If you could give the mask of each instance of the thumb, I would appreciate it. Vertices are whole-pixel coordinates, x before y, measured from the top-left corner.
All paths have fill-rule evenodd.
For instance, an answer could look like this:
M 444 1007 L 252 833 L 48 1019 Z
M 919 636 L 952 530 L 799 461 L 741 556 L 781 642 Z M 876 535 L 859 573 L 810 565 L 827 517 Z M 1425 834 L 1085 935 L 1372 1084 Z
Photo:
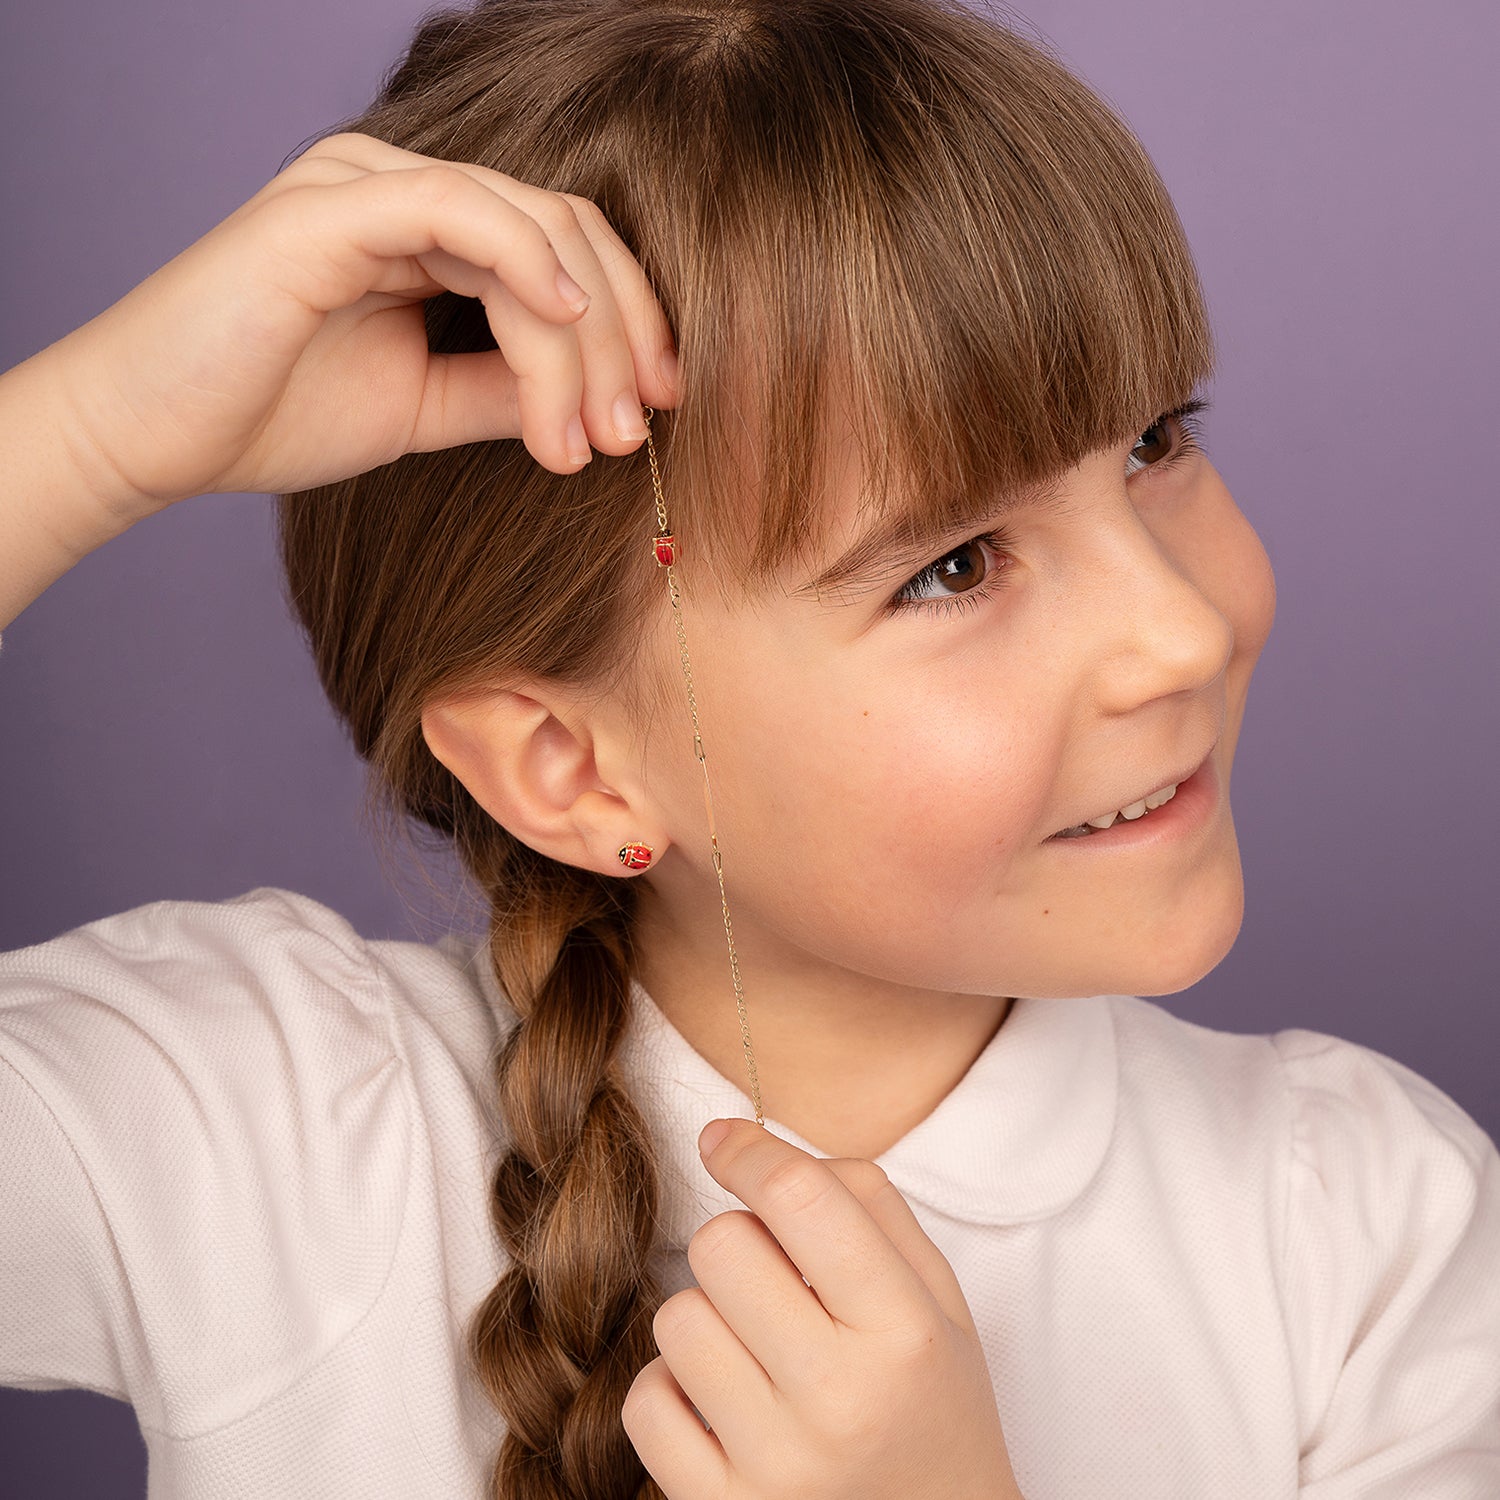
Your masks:
M 468 443 L 521 436 L 516 376 L 499 349 L 459 354 L 433 354 L 429 356 L 423 393 L 408 452 L 428 452 Z

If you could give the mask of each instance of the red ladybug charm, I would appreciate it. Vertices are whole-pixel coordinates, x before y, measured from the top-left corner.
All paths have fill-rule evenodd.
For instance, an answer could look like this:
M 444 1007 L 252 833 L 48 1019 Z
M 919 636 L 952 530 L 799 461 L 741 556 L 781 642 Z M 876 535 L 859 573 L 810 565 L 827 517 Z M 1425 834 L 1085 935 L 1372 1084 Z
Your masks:
M 649 845 L 631 842 L 621 847 L 618 852 L 618 858 L 627 869 L 638 870 L 648 868 L 655 852 Z

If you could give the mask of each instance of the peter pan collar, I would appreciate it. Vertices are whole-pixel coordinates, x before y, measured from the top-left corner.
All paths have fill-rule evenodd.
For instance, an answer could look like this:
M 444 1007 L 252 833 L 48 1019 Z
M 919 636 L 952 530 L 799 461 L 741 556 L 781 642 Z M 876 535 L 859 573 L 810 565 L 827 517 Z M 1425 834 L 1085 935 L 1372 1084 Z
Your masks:
M 1080 1194 L 1099 1169 L 1113 1135 L 1118 1093 L 1116 1037 L 1110 995 L 1083 998 L 1015 1000 L 1003 1024 L 960 1081 L 930 1114 L 875 1160 L 907 1199 L 959 1221 L 986 1226 L 1025 1222 L 1057 1214 Z M 633 983 L 631 1018 L 620 1045 L 619 1060 L 632 1096 L 642 1109 L 656 1139 L 662 1186 L 660 1237 L 681 1248 L 707 1219 L 742 1204 L 711 1178 L 697 1152 L 698 1133 L 711 1117 L 755 1117 L 751 1098 L 712 1067 L 685 1039 L 641 986 Z M 774 1134 L 816 1157 L 826 1154 L 767 1115 L 765 1124 Z

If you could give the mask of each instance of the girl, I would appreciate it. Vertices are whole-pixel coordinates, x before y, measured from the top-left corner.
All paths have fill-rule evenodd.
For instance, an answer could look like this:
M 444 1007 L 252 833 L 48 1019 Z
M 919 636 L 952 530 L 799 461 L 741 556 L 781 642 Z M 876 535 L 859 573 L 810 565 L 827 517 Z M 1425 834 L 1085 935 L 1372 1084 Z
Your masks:
M 980 15 L 934 0 L 799 5 L 513 0 L 430 17 L 376 101 L 107 312 L 0 379 L 10 498 L 0 517 L 0 619 L 9 620 L 76 559 L 175 500 L 210 491 L 278 491 L 287 586 L 329 696 L 399 811 L 450 837 L 493 912 L 484 945 L 367 942 L 319 903 L 271 888 L 220 903 L 157 903 L 0 958 L 1 1380 L 105 1390 L 133 1403 L 150 1453 L 152 1495 L 851 1496 L 1482 1496 L 1500 1487 L 1500 1158 L 1473 1120 L 1400 1063 L 1312 1031 L 1245 1038 L 1185 1023 L 1144 999 L 1193 984 L 1233 943 L 1243 898 L 1228 784 L 1250 676 L 1275 608 L 1266 554 L 1193 437 L 1212 349 L 1193 265 L 1156 172 L 1116 117 L 1049 58 Z

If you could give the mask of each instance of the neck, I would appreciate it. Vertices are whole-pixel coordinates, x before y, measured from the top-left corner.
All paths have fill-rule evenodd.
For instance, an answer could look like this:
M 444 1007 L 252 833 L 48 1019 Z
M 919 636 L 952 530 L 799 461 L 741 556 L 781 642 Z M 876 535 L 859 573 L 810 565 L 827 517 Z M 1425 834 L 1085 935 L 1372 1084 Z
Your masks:
M 751 1040 L 761 1087 L 763 1112 L 829 1156 L 875 1159 L 927 1117 L 958 1083 L 1002 1025 L 1013 1003 L 1008 998 L 917 990 L 855 973 L 798 951 L 777 950 L 735 922 Z M 635 936 L 637 976 L 660 1010 L 697 1052 L 748 1095 L 751 1090 L 722 926 L 684 927 L 652 891 L 643 893 Z

